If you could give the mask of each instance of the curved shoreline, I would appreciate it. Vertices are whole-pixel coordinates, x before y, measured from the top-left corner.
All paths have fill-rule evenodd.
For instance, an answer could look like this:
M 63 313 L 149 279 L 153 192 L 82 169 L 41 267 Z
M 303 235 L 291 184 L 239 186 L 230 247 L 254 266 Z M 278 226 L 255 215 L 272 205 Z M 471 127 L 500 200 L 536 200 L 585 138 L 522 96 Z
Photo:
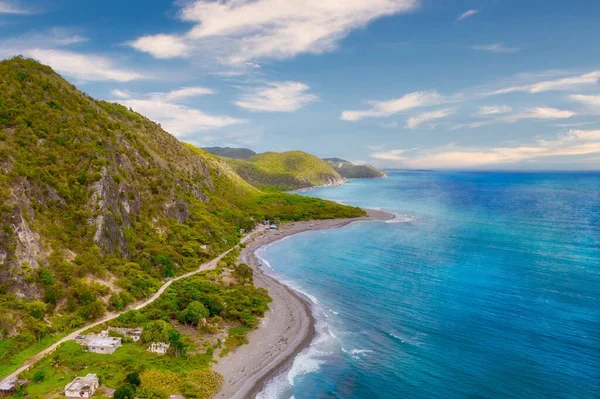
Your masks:
M 253 398 L 261 391 L 265 383 L 290 368 L 296 355 L 311 344 L 314 334 L 315 322 L 310 302 L 299 293 L 264 272 L 260 261 L 255 252 L 267 245 L 287 237 L 307 231 L 339 228 L 358 221 L 390 220 L 395 216 L 383 211 L 366 209 L 368 216 L 358 218 L 323 220 L 290 223 L 283 226 L 277 231 L 265 231 L 247 242 L 239 257 L 240 262 L 247 263 L 254 271 L 254 285 L 267 289 L 273 300 L 259 327 L 248 335 L 250 342 L 220 360 L 214 369 L 224 376 L 224 385 L 215 398 Z

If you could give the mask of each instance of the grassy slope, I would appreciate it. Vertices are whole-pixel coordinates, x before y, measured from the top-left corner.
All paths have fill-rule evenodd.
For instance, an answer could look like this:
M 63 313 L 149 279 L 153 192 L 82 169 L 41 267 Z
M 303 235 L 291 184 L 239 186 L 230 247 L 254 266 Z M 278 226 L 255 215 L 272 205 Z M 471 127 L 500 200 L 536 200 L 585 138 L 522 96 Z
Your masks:
M 203 147 L 202 149 L 207 152 L 218 156 L 223 157 L 238 159 L 247 159 L 257 154 L 255 152 L 246 148 L 217 147 Z
M 382 171 L 370 165 L 356 165 L 348 161 L 337 158 L 327 158 L 323 160 L 328 162 L 342 177 L 347 178 L 378 178 L 385 177 L 385 173 Z
M 265 194 L 245 182 L 221 160 L 200 150 L 184 145 L 153 122 L 119 105 L 95 100 L 82 93 L 47 67 L 32 60 L 16 58 L 0 62 L 0 310 L 0 364 L 10 364 L 24 357 L 22 352 L 36 343 L 82 325 L 111 309 L 120 309 L 135 300 L 149 296 L 164 278 L 191 270 L 239 241 L 241 227 L 247 230 L 264 217 L 286 220 L 359 216 L 363 211 L 320 200 L 282 194 Z M 17 236 L 16 231 L 29 233 L 27 246 Z
M 256 155 L 246 160 L 237 160 L 229 159 L 228 161 L 243 178 L 255 186 L 269 190 L 290 190 L 299 188 L 338 183 L 342 180 L 341 176 L 326 162 L 315 156 L 301 151 L 291 151 L 281 153 L 269 152 Z

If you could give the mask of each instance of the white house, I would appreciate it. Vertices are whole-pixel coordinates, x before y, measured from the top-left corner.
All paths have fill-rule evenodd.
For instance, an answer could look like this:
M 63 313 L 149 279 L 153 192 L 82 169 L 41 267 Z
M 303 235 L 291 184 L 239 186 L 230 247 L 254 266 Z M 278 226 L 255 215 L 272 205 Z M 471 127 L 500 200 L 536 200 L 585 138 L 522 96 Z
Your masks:
M 166 353 L 170 346 L 170 344 L 162 342 L 152 342 L 148 349 L 149 352 L 151 352 L 163 355 L 166 354 Z
M 81 336 L 77 336 L 75 341 L 87 348 L 89 352 L 104 354 L 111 354 L 115 352 L 121 345 L 121 337 L 111 337 L 104 335 L 85 335 Z
M 100 384 L 96 375 L 97 374 L 89 374 L 84 377 L 77 377 L 70 383 L 65 387 L 65 396 L 71 398 L 87 398 L 91 397 Z

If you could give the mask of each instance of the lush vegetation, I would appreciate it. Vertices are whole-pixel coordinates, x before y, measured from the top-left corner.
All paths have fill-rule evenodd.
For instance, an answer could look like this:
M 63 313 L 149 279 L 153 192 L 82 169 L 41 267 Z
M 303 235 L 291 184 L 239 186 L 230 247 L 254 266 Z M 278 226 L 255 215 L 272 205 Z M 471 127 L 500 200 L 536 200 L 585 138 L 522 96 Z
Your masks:
M 257 154 L 250 149 L 244 148 L 219 147 L 203 147 L 202 149 L 207 152 L 211 154 L 223 157 L 231 158 L 236 159 L 247 159 Z
M 33 381 L 21 394 L 27 394 L 34 398 L 56 393 L 78 374 L 97 373 L 103 386 L 116 390 L 114 398 L 165 398 L 173 394 L 181 394 L 189 398 L 208 398 L 220 389 L 222 377 L 209 369 L 211 362 L 216 352 L 221 356 L 247 342 L 245 335 L 258 325 L 258 320 L 268 308 L 270 300 L 266 290 L 252 286 L 252 269 L 236 262 L 240 250 L 236 248 L 220 261 L 216 269 L 173 283 L 161 298 L 149 306 L 138 311 L 128 311 L 109 324 L 121 327 L 144 327 L 141 339 L 137 344 L 124 337 L 124 345 L 111 355 L 107 355 L 84 352 L 81 346 L 72 341 L 62 344 L 59 349 L 26 372 L 23 376 Z M 163 356 L 149 352 L 145 349 L 153 342 L 163 342 L 171 344 L 167 353 Z M 107 326 L 103 325 L 95 328 L 96 333 Z
M 248 159 L 227 159 L 228 163 L 235 169 L 240 176 L 253 185 L 263 190 L 274 191 L 284 191 L 307 187 L 338 183 L 342 181 L 341 177 L 328 163 L 313 155 L 299 151 L 290 151 L 281 153 L 269 152 L 256 155 Z
M 155 123 L 120 105 L 95 100 L 81 92 L 47 67 L 32 60 L 18 57 L 0 62 L 0 313 L 0 377 L 9 373 L 30 356 L 65 334 L 111 311 L 126 309 L 130 304 L 148 297 L 168 278 L 196 269 L 203 263 L 237 244 L 243 231 L 248 231 L 265 218 L 284 220 L 362 216 L 362 210 L 317 199 L 260 191 L 245 181 L 222 159 L 180 142 Z M 228 308 L 226 317 L 234 317 L 229 322 L 251 327 L 266 305 L 262 301 L 259 307 L 246 311 Z M 201 285 L 232 302 L 234 294 L 256 299 L 251 287 L 244 285 L 233 293 L 223 288 L 217 280 Z M 195 304 L 187 311 L 176 303 L 161 302 L 155 306 L 163 306 L 191 323 L 204 311 Z M 247 269 L 236 265 L 229 273 L 231 278 L 248 282 Z M 287 169 L 263 159 L 254 161 L 263 169 L 274 168 L 274 174 Z M 214 318 L 214 310 L 201 300 L 197 300 Z M 184 350 L 185 342 L 173 348 Z M 47 372 L 44 384 L 52 379 Z M 148 321 L 158 321 L 151 314 Z
M 384 172 L 370 165 L 357 165 L 345 160 L 338 158 L 325 158 L 324 160 L 328 162 L 342 177 L 347 178 L 381 178 L 386 176 Z

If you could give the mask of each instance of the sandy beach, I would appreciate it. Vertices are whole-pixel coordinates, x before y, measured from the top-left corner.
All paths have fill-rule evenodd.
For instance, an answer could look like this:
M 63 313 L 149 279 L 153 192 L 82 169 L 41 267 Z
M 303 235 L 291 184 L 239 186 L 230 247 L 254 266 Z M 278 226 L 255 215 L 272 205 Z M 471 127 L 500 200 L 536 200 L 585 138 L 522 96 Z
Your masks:
M 285 224 L 277 231 L 266 231 L 247 241 L 239 259 L 253 268 L 255 286 L 267 289 L 273 300 L 269 309 L 258 328 L 249 334 L 249 344 L 243 346 L 221 359 L 214 369 L 224 376 L 223 388 L 214 398 L 253 398 L 262 388 L 265 382 L 289 367 L 297 354 L 311 343 L 314 332 L 314 321 L 308 301 L 291 289 L 263 273 L 255 253 L 260 247 L 289 236 L 311 230 L 318 230 L 343 227 L 355 221 L 386 220 L 392 219 L 394 215 L 379 210 L 367 210 L 368 216 L 359 218 L 309 221 Z

